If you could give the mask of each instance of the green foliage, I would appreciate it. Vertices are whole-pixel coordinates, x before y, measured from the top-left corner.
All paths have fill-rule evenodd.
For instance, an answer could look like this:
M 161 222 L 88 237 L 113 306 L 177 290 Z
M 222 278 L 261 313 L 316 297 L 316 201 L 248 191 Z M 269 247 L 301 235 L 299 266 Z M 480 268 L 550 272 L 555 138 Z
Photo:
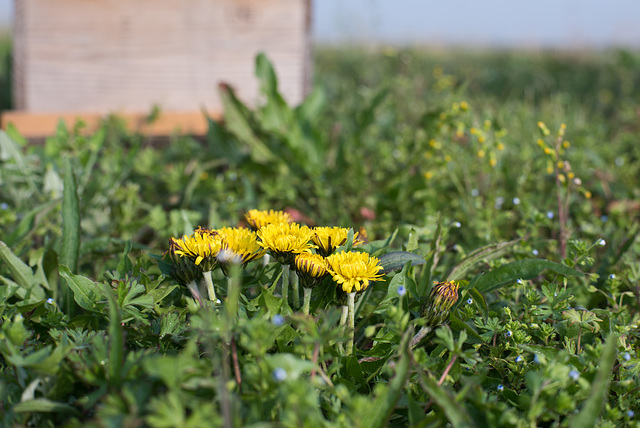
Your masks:
M 445 426 L 634 426 L 640 411 L 639 301 L 638 182 L 640 159 L 636 110 L 640 87 L 640 61 L 631 53 L 620 52 L 570 58 L 492 53 L 446 55 L 393 49 L 377 52 L 321 49 L 316 55 L 316 86 L 302 104 L 291 107 L 279 92 L 276 73 L 264 54 L 255 58 L 261 103 L 250 108 L 224 85 L 225 122 L 211 120 L 205 141 L 175 135 L 165 146 L 128 132 L 111 116 L 95 134 L 86 133 L 82 124 L 63 126 L 41 145 L 28 144 L 12 129 L 0 133 L 0 395 L 2 426 Z M 300 223 L 353 227 L 343 249 L 368 252 L 380 259 L 385 276 L 356 297 L 354 330 L 341 323 L 343 297 L 330 277 L 312 290 L 309 316 L 280 294 L 281 266 L 259 260 L 212 276 L 221 304 L 197 303 L 190 291 L 171 280 L 168 260 L 162 258 L 169 237 L 192 233 L 195 227 L 236 225 L 250 208 L 290 209 Z M 444 325 L 431 326 L 419 315 L 435 281 L 456 281 L 459 296 Z M 355 247 L 353 232 L 364 226 L 369 242 Z M 343 351 L 352 332 L 355 344 L 352 356 Z

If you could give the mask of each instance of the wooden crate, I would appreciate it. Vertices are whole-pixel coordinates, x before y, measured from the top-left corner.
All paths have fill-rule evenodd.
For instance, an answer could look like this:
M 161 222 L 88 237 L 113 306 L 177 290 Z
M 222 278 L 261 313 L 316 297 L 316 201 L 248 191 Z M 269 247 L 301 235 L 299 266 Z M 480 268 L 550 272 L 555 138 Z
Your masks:
M 279 78 L 281 92 L 287 101 L 295 104 L 302 100 L 308 87 L 310 70 L 310 0 L 15 0 L 13 95 L 16 110 L 3 119 L 3 126 L 30 117 L 101 115 L 115 112 L 137 116 L 149 112 L 155 104 L 168 115 L 198 114 L 202 109 L 216 113 L 222 110 L 217 85 L 223 81 L 234 87 L 239 97 L 250 104 L 257 102 L 258 84 L 254 74 L 256 53 L 265 52 L 274 65 Z M 28 135 L 28 129 L 18 129 Z

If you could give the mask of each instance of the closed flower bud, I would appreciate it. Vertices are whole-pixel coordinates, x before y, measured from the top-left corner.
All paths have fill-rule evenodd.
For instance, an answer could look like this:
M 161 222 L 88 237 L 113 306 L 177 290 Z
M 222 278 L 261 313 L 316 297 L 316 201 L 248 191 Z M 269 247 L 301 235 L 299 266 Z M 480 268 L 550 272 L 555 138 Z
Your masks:
M 421 314 L 423 318 L 425 318 L 428 326 L 435 327 L 447 321 L 448 319 L 451 307 L 458 301 L 458 284 L 451 281 L 447 281 L 445 282 L 435 283 L 428 298 L 421 308 Z

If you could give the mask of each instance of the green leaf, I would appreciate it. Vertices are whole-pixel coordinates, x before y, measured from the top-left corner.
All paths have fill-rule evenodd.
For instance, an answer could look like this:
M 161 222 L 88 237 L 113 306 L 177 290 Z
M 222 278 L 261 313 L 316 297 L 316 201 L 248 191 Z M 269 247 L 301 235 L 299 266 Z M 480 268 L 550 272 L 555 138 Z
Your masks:
M 66 283 L 73 292 L 74 298 L 77 304 L 84 309 L 95 312 L 101 312 L 102 308 L 98 303 L 101 299 L 97 283 L 88 278 L 78 275 L 73 274 L 68 267 L 61 264 L 59 267 L 59 272 L 62 277 L 66 279 Z
M 130 251 L 131 252 L 132 248 L 132 244 L 131 240 L 127 240 L 124 249 L 122 257 L 120 261 L 117 266 L 117 270 L 122 278 L 128 273 L 133 272 L 133 264 L 129 256 Z
M 434 402 L 443 410 L 446 417 L 453 427 L 460 427 L 464 428 L 476 426 L 464 407 L 456 401 L 446 388 L 439 385 L 435 380 L 421 372 L 423 382 L 422 385 Z
M 403 251 L 396 251 L 388 253 L 379 256 L 380 264 L 383 268 L 385 273 L 392 272 L 390 271 L 401 269 L 407 262 L 411 262 L 411 266 L 415 266 L 425 264 L 426 262 L 424 258 L 414 253 Z
M 571 428 L 587 428 L 594 427 L 598 421 L 600 415 L 605 404 L 605 397 L 608 393 L 609 389 L 609 384 L 612 378 L 611 372 L 616 356 L 617 338 L 615 334 L 610 334 L 607 339 L 603 347 L 602 354 L 599 361 L 597 374 L 591 388 L 591 393 L 580 413 L 573 418 L 570 425 Z
M 79 201 L 77 193 L 77 185 L 70 158 L 66 157 L 64 161 L 65 165 L 64 190 L 63 194 L 62 215 L 63 224 L 60 263 L 68 267 L 73 272 L 77 272 L 80 242 L 80 222 Z
M 520 240 L 516 239 L 511 241 L 488 245 L 475 250 L 466 256 L 459 264 L 455 266 L 447 276 L 448 281 L 464 278 L 467 272 L 474 267 L 474 265 L 481 261 L 494 259 L 503 255 Z
M 547 269 L 561 275 L 570 276 L 582 276 L 584 273 L 558 263 L 546 260 L 536 259 L 525 259 L 506 264 L 495 269 L 487 273 L 480 278 L 476 284 L 476 289 L 482 293 L 493 291 L 505 285 L 514 283 L 519 279 L 527 280 L 535 278 Z
M 36 398 L 36 399 L 25 401 L 17 404 L 13 407 L 13 411 L 19 413 L 50 413 L 54 412 L 80 414 L 74 407 L 67 404 L 53 401 L 43 398 Z
M 118 303 L 109 285 L 103 284 L 103 293 L 107 298 L 109 309 L 109 336 L 110 340 L 109 347 L 109 381 L 112 386 L 119 388 L 122 380 L 122 370 L 124 362 L 124 340 L 122 326 L 121 324 L 122 320 Z
M 2 241 L 0 241 L 0 258 L 7 266 L 15 282 L 26 289 L 29 290 L 35 285 L 36 281 L 34 274 L 31 268 L 19 258 L 13 254 L 9 247 Z

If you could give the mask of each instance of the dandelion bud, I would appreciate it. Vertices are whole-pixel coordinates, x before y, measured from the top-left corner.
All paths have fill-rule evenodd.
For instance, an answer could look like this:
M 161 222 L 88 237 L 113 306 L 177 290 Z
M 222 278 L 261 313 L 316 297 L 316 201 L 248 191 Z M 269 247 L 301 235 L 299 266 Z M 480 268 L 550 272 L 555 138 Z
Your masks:
M 181 251 L 180 243 L 174 238 L 170 238 L 169 242 L 170 242 L 169 248 L 165 253 L 164 258 L 171 266 L 169 273 L 170 276 L 181 285 L 186 286 L 201 276 L 201 270 L 189 257 L 183 257 L 176 253 L 176 251 Z
M 444 281 L 446 282 L 435 283 L 428 298 L 421 308 L 421 314 L 423 318 L 425 318 L 428 326 L 435 327 L 447 321 L 448 319 L 451 307 L 458 301 L 458 284 L 451 281 Z

